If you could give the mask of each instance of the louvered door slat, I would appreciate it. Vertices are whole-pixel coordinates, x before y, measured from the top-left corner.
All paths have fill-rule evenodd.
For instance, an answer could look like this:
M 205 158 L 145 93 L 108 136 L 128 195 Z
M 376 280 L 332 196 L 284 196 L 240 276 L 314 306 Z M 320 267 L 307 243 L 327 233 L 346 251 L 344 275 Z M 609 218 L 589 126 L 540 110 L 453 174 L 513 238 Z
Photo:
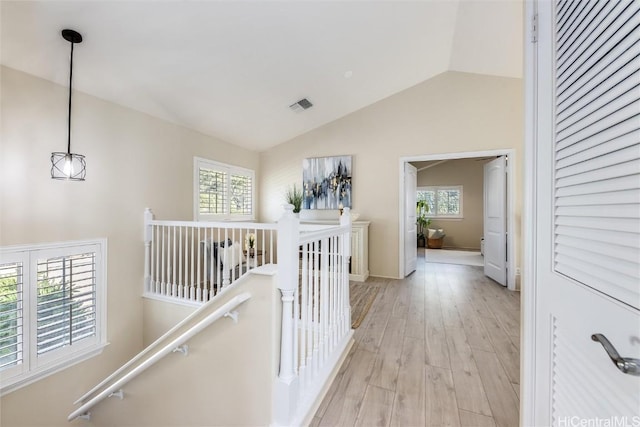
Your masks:
M 572 123 L 571 118 L 575 113 L 583 108 L 587 107 L 590 103 L 595 102 L 610 89 L 616 89 L 619 93 L 623 93 L 639 83 L 637 76 L 640 69 L 640 52 L 633 47 L 637 47 L 638 43 L 636 45 L 626 51 L 618 58 L 613 62 L 608 65 L 611 70 L 611 74 L 601 74 L 595 77 L 592 85 L 584 85 L 570 95 L 556 113 L 559 126 L 568 120 Z M 623 85 L 624 89 L 618 89 L 617 85 Z
M 565 62 L 570 55 L 566 54 L 569 48 L 573 53 L 576 47 L 579 43 L 583 43 L 585 38 L 596 29 L 598 24 L 609 15 L 616 5 L 616 2 L 590 2 L 591 8 L 584 7 L 589 11 L 585 19 L 575 25 L 570 31 L 564 32 L 558 40 L 557 52 L 563 56 Z M 557 65 L 563 65 L 560 61 Z M 589 4 L 585 2 L 585 7 Z
M 640 212 L 635 205 L 624 204 L 612 204 L 608 205 L 601 205 L 591 206 L 587 209 L 583 207 L 567 206 L 560 206 L 556 208 L 556 216 L 569 216 L 580 217 L 580 216 L 595 217 L 610 220 L 614 220 L 618 218 L 627 218 L 640 219 Z
M 626 218 L 620 218 L 615 221 L 607 221 L 603 222 L 600 218 L 590 217 L 558 217 L 556 220 L 556 225 L 569 225 L 597 230 L 619 232 L 623 232 L 628 234 L 634 238 L 637 238 L 637 220 Z M 559 227 L 556 227 L 556 234 L 560 233 Z
M 558 69 L 558 78 L 557 82 L 559 95 L 578 80 L 595 65 L 601 62 L 609 63 L 620 54 L 619 46 L 622 41 L 633 35 L 634 29 L 639 24 L 637 11 L 627 2 L 621 2 L 627 6 L 623 6 L 618 16 L 618 7 L 602 21 L 615 20 L 604 31 L 589 33 L 584 40 L 578 39 L 574 51 L 570 50 L 558 57 L 558 64 L 563 63 Z
M 558 206 L 581 206 L 587 208 L 592 205 L 596 205 L 604 203 L 636 204 L 640 202 L 640 190 L 634 189 L 631 190 L 627 190 L 597 194 L 587 194 L 563 197 L 558 200 L 556 204 Z
M 619 271 L 632 277 L 640 278 L 640 271 L 635 267 L 635 262 L 640 256 L 640 249 L 621 245 L 617 242 L 611 243 L 611 240 L 604 242 L 600 242 L 596 245 L 590 235 L 584 238 L 577 238 L 569 236 L 559 236 L 556 243 L 564 245 L 574 248 L 577 254 L 585 255 L 581 259 L 585 261 L 589 261 L 594 259 L 598 259 L 603 256 L 605 257 L 627 261 L 628 262 L 623 264 Z
M 637 188 L 637 176 L 624 176 L 618 178 L 585 183 L 564 188 L 556 188 L 556 194 L 557 198 L 556 205 L 561 198 L 581 194 L 596 193 L 600 193 L 629 190 Z
M 640 138 L 640 131 L 632 131 L 630 132 L 602 142 L 597 141 L 598 137 L 590 138 L 582 143 L 575 144 L 568 148 L 558 151 L 557 156 L 557 167 L 560 168 L 593 159 L 612 151 L 621 150 L 634 145 L 638 145 Z
M 597 288 L 608 295 L 615 295 L 619 300 L 632 299 L 635 287 L 637 287 L 638 279 L 634 277 L 622 273 L 616 270 L 606 271 L 597 265 L 601 263 L 600 261 L 590 262 L 585 261 L 576 257 L 568 256 L 557 256 L 557 262 L 562 263 L 563 267 L 562 274 L 579 282 L 592 281 L 596 280 L 598 284 Z M 607 259 L 611 263 L 611 258 Z
M 635 307 L 640 307 L 640 166 L 640 63 L 637 48 L 640 44 L 640 2 L 624 0 L 617 2 L 585 2 L 580 8 L 571 6 L 556 20 L 556 61 L 554 139 L 554 269 L 565 276 L 598 290 Z
M 596 98 L 593 102 L 585 103 L 583 107 L 576 111 L 568 120 L 558 123 L 557 134 L 558 139 L 562 139 L 567 136 L 583 130 L 591 123 L 599 121 L 630 104 L 632 104 L 638 98 L 640 91 L 640 72 L 636 72 L 632 78 L 626 79 L 620 84 L 612 88 L 602 95 Z
M 640 250 L 640 239 L 632 234 L 618 231 L 604 230 L 592 227 L 598 223 L 592 224 L 587 223 L 582 225 L 573 225 L 569 226 L 565 225 L 558 225 L 556 230 L 559 235 L 576 237 L 583 239 L 589 239 L 593 242 L 598 243 L 608 243 L 612 241 L 621 246 L 633 248 Z
M 559 15 L 558 24 L 558 28 L 566 29 L 567 25 L 571 22 L 571 18 L 575 15 L 577 10 L 579 10 L 580 2 L 567 2 L 569 5 L 561 15 Z
M 556 178 L 563 178 L 588 172 L 594 169 L 599 169 L 624 163 L 630 158 L 638 157 L 638 150 L 640 150 L 640 144 L 637 144 L 630 147 L 612 152 L 574 164 L 562 167 L 557 167 Z
M 591 170 L 588 172 L 566 177 L 558 178 L 556 182 L 557 188 L 560 188 L 573 185 L 582 184 L 610 179 L 613 178 L 636 175 L 637 171 L 640 170 L 640 158 L 636 157 L 634 160 L 614 165 L 614 166 Z

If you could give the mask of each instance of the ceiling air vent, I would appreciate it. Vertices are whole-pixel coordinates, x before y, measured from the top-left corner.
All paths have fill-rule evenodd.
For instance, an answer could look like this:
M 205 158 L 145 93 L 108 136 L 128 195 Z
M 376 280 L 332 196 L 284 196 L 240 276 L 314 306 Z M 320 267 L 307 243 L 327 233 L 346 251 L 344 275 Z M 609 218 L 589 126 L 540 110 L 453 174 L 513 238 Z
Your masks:
M 299 112 L 306 110 L 312 107 L 313 105 L 308 99 L 304 98 L 295 103 L 289 106 L 289 107 L 292 111 Z

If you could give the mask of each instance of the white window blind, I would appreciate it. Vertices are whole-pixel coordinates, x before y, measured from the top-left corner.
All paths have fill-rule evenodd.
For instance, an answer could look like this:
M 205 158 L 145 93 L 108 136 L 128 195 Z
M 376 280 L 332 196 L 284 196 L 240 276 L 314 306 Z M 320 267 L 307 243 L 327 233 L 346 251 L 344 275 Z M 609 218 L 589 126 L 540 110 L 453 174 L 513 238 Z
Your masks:
M 462 218 L 462 206 L 463 186 L 431 186 L 429 187 L 419 187 L 417 190 L 417 200 L 423 200 L 426 202 L 428 209 L 426 216 L 432 218 Z
M 254 198 L 255 190 L 254 185 L 255 173 L 251 170 L 200 158 L 194 158 L 194 191 L 196 219 L 201 220 L 236 219 L 254 219 Z
M 40 355 L 64 346 L 72 346 L 77 342 L 96 335 L 96 274 L 95 253 L 91 252 L 77 255 L 43 259 L 38 260 L 37 269 L 37 354 Z
M 68 242 L 38 245 L 0 248 L 0 373 L 2 377 L 1 392 L 5 393 L 98 353 L 106 343 L 105 298 L 106 240 L 85 242 Z
M 555 112 L 554 116 L 555 132 L 555 226 L 554 267 L 557 272 L 633 306 L 640 308 L 640 146 L 640 2 L 627 0 L 616 2 L 594 1 L 585 2 L 561 0 L 556 3 L 556 17 Z
M 21 364 L 23 360 L 23 342 L 22 338 L 23 332 L 22 324 L 23 314 L 22 306 L 23 296 L 23 262 L 8 262 L 10 263 L 0 264 L 0 371 L 6 368 Z
M 226 197 L 227 191 L 227 176 L 226 172 L 209 169 L 205 167 L 199 167 L 199 214 L 226 214 L 227 199 Z

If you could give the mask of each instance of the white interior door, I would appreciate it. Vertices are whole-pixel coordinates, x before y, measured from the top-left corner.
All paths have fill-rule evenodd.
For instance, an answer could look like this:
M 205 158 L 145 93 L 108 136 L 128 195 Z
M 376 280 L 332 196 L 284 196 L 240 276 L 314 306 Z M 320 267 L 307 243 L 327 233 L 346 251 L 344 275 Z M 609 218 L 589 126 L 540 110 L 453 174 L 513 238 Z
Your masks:
M 526 244 L 533 246 L 534 289 L 531 293 L 535 322 L 532 336 L 525 335 L 525 365 L 526 381 L 533 383 L 531 399 L 523 398 L 523 413 L 530 414 L 524 422 L 535 425 L 633 425 L 640 422 L 640 375 L 640 367 L 632 368 L 634 362 L 640 365 L 640 148 L 640 59 L 637 54 L 640 37 L 640 1 L 605 2 L 601 0 L 586 2 L 559 0 L 537 2 L 539 36 L 530 58 L 535 65 L 532 80 L 535 84 L 535 116 L 530 127 L 537 133 L 532 144 L 535 155 L 533 213 L 529 226 L 533 228 L 535 238 Z M 613 364 L 610 355 L 616 352 L 628 360 Z M 612 346 L 606 351 L 602 337 L 593 338 L 596 333 L 606 337 Z
M 405 185 L 405 203 L 404 207 L 405 213 L 405 267 L 405 276 L 416 270 L 417 260 L 417 236 L 416 213 L 417 168 L 408 163 L 405 163 L 404 183 Z
M 504 286 L 507 286 L 507 271 L 506 206 L 506 156 L 501 156 L 484 165 L 484 274 Z

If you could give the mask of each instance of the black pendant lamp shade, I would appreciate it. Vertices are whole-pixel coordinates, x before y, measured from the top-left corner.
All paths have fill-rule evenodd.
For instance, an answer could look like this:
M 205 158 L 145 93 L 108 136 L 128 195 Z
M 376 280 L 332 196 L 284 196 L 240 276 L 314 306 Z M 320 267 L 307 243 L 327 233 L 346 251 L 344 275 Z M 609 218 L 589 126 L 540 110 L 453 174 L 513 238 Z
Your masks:
M 68 121 L 68 143 L 66 152 L 53 152 L 51 155 L 51 177 L 54 179 L 84 181 L 86 174 L 86 166 L 85 157 L 82 155 L 71 153 L 71 110 L 72 88 L 73 56 L 74 44 L 82 42 L 82 36 L 78 32 L 68 29 L 64 29 L 61 34 L 63 38 L 71 43 L 69 83 Z

